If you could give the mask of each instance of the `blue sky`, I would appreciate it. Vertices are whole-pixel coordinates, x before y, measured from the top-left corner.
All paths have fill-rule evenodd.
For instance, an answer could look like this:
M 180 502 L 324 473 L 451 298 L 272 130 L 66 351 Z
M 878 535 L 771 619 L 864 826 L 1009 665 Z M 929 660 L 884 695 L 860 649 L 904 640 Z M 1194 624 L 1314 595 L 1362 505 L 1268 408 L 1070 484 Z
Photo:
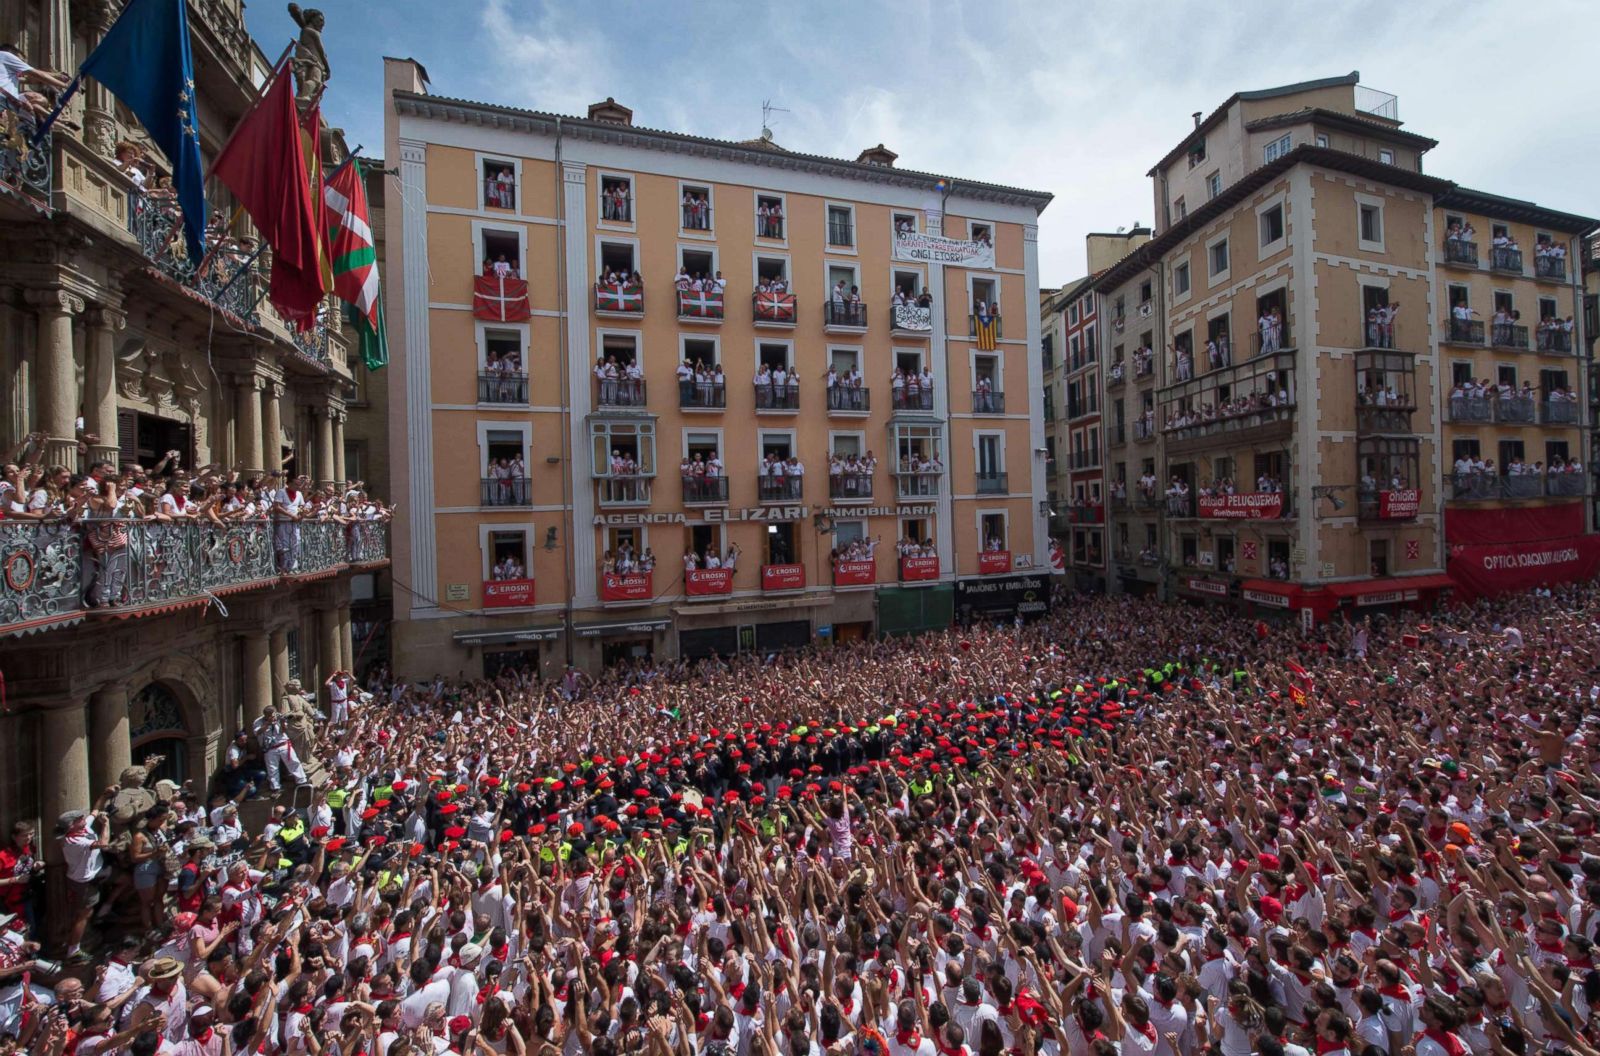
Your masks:
M 322 0 L 332 72 L 324 114 L 375 155 L 382 144 L 381 56 L 413 56 L 428 69 L 435 93 L 570 113 L 609 95 L 633 109 L 640 125 L 737 140 L 759 135 L 763 99 L 790 110 L 772 121 L 776 141 L 795 150 L 848 157 L 881 140 L 910 168 L 1051 191 L 1057 197 L 1040 221 L 1041 280 L 1057 286 L 1083 274 L 1083 234 L 1152 220 L 1152 194 L 1145 171 L 1192 127 L 1192 111 L 1211 111 L 1232 92 L 1361 70 L 1363 84 L 1398 95 L 1404 127 L 1441 141 L 1425 160 L 1426 171 L 1467 185 L 1587 215 L 1600 215 L 1600 104 L 1586 47 L 1594 9 L 1583 0 L 1414 2 L 1245 0 L 1225 5 L 1096 1 L 1064 3 L 835 0 L 568 3 L 555 0 Z M 247 23 L 269 56 L 275 56 L 296 30 L 281 4 L 273 0 L 252 6 Z

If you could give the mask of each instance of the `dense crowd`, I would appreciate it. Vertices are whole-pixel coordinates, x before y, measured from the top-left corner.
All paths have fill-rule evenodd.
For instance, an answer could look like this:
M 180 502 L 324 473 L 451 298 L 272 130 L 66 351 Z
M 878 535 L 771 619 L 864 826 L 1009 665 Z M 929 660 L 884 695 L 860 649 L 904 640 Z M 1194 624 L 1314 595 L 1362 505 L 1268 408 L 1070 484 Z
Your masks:
M 73 915 L 55 927 L 41 920 L 31 886 L 36 834 L 21 825 L 0 859 L 7 932 L 0 943 L 0 1050 L 44 1053 L 484 1054 L 706 1056 L 1195 1056 L 1521 1056 L 1532 1051 L 1595 1054 L 1600 843 L 1596 836 L 1599 592 L 1588 585 L 1424 614 L 1299 629 L 1124 597 L 1077 599 L 1030 626 L 981 627 L 700 664 L 634 662 L 601 675 L 402 683 L 375 672 L 362 693 L 337 672 L 320 699 L 313 746 L 327 773 L 302 812 L 275 808 L 264 828 L 245 831 L 223 790 L 170 789 L 117 839 L 103 798 L 62 823 Z M 93 964 L 45 965 L 31 945 L 86 922 L 104 906 Z M 115 911 L 138 898 L 151 927 L 116 927 Z M 232 775 L 255 765 L 249 746 L 228 756 Z

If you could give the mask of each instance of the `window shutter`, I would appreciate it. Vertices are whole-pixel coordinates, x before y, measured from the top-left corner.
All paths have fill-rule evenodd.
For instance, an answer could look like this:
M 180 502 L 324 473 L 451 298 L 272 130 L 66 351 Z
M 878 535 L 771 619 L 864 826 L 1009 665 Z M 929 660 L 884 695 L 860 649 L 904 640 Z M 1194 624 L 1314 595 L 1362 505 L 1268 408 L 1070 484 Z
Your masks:
M 136 411 L 120 409 L 117 412 L 117 421 L 119 457 L 122 464 L 138 462 L 137 429 L 138 420 Z

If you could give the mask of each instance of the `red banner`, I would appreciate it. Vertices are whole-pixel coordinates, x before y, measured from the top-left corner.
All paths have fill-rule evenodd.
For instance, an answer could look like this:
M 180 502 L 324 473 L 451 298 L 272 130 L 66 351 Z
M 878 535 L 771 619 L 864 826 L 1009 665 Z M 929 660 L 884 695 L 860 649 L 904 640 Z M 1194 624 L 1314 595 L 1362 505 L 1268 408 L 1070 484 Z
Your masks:
M 653 573 L 649 572 L 622 574 L 603 574 L 600 592 L 601 600 L 607 602 L 649 602 L 653 596 Z
M 900 577 L 902 581 L 923 581 L 936 580 L 940 574 L 939 559 L 935 557 L 905 557 L 900 560 Z
M 793 293 L 757 293 L 755 300 L 755 318 L 765 321 L 791 323 L 795 321 L 796 299 Z
M 1491 544 L 1452 544 L 1447 570 L 1468 598 L 1584 580 L 1593 577 L 1600 566 L 1600 536 L 1579 535 L 1562 538 Z
M 1420 493 L 1418 489 L 1402 489 L 1398 490 L 1386 490 L 1379 493 L 1378 511 L 1380 519 L 1412 519 L 1418 515 L 1420 503 Z
M 535 604 L 535 581 L 531 579 L 516 579 L 518 580 L 483 581 L 483 608 L 504 607 L 531 606 Z
M 700 569 L 686 570 L 685 575 L 686 595 L 691 596 L 731 595 L 734 577 L 734 569 L 717 568 L 719 569 Z
M 1283 493 L 1259 492 L 1216 496 L 1197 496 L 1197 507 L 1200 518 L 1221 519 L 1275 519 L 1281 517 L 1283 505 Z
M 869 585 L 876 581 L 876 567 L 875 560 L 861 560 L 857 561 L 840 561 L 834 565 L 834 586 L 846 586 Z
M 1475 509 L 1447 507 L 1445 514 L 1446 537 L 1450 544 L 1488 544 L 1543 539 L 1555 539 L 1585 534 L 1583 504 L 1578 501 L 1541 506 L 1495 509 Z
M 1049 545 L 1049 561 L 1051 572 L 1055 574 L 1062 574 L 1066 572 L 1064 551 L 1058 539 L 1051 538 Z
M 766 591 L 779 591 L 803 589 L 805 585 L 805 575 L 803 566 L 798 564 L 762 565 L 761 573 L 762 589 Z
M 596 284 L 595 289 L 595 309 L 599 311 L 628 312 L 639 312 L 643 310 L 643 285 L 618 285 Z
M 1009 573 L 1012 568 L 1012 554 L 1008 551 L 982 551 L 978 556 L 978 574 L 986 574 Z
M 473 312 L 475 317 L 491 321 L 504 322 L 525 321 L 531 317 L 531 308 L 528 299 L 526 279 L 490 276 L 476 276 L 474 283 Z

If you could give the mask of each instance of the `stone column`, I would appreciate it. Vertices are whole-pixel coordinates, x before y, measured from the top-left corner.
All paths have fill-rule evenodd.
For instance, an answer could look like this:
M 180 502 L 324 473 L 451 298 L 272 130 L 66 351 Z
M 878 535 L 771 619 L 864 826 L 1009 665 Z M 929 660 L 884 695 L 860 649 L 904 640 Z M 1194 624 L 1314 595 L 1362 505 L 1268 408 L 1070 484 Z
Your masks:
M 30 291 L 28 298 L 37 310 L 39 318 L 39 340 L 35 389 L 38 420 L 37 426 L 46 436 L 43 458 L 45 465 L 64 465 L 75 469 L 78 464 L 76 448 L 76 423 L 79 401 L 73 346 L 73 316 L 84 311 L 83 299 L 63 290 Z
M 353 672 L 355 667 L 355 661 L 352 625 L 351 608 L 349 604 L 344 604 L 339 606 L 337 610 L 341 658 L 340 665 L 343 669 Z
M 48 834 L 59 816 L 69 811 L 88 809 L 92 804 L 85 704 L 82 700 L 74 700 L 64 707 L 46 709 L 40 716 L 40 778 L 41 788 L 40 817 L 43 833 Z M 59 841 L 47 838 L 42 840 L 46 860 L 54 866 L 64 862 Z
M 268 472 L 275 472 L 281 470 L 282 452 L 282 434 L 281 401 L 285 391 L 283 383 L 268 380 L 262 393 L 263 411 L 263 453 L 264 465 Z
M 278 629 L 270 633 L 270 667 L 272 684 L 268 699 L 282 691 L 289 678 L 288 635 L 287 629 Z
M 84 83 L 84 115 L 85 141 L 92 150 L 103 157 L 110 158 L 114 156 L 116 140 L 115 101 L 111 92 L 93 78 Z M 93 38 L 89 49 L 96 46 L 117 19 L 121 5 L 113 0 L 104 0 L 92 6 Z M 68 65 L 59 69 L 71 69 Z
M 117 412 L 116 375 L 116 334 L 125 327 L 126 317 L 121 311 L 100 306 L 89 313 L 89 340 L 86 359 L 85 432 L 99 438 L 89 445 L 89 462 L 108 461 L 121 466 Z
M 235 415 L 235 457 L 241 464 L 241 472 L 245 474 L 261 471 L 264 465 L 261 447 L 261 379 L 252 374 L 235 377 L 236 410 Z
M 335 482 L 335 467 L 333 457 L 334 434 L 333 425 L 333 412 L 331 408 L 324 406 L 315 410 L 317 430 L 315 481 L 319 488 Z
M 271 641 L 266 631 L 253 631 L 242 635 L 243 715 L 243 727 L 248 730 L 260 716 L 265 707 L 273 701 L 274 692 L 271 647 Z
M 320 700 L 322 695 L 321 686 L 341 665 L 340 629 L 338 612 L 334 609 L 317 610 L 319 639 L 318 674 L 316 684 L 312 688 L 317 688 Z
M 118 782 L 123 771 L 132 764 L 129 715 L 129 689 L 126 683 L 110 683 L 92 694 L 89 704 L 90 734 L 89 746 L 91 794 L 97 795 Z
M 332 436 L 331 440 L 333 463 L 333 478 L 342 488 L 349 482 L 346 472 L 344 426 L 346 415 L 341 412 L 337 412 L 332 415 Z

